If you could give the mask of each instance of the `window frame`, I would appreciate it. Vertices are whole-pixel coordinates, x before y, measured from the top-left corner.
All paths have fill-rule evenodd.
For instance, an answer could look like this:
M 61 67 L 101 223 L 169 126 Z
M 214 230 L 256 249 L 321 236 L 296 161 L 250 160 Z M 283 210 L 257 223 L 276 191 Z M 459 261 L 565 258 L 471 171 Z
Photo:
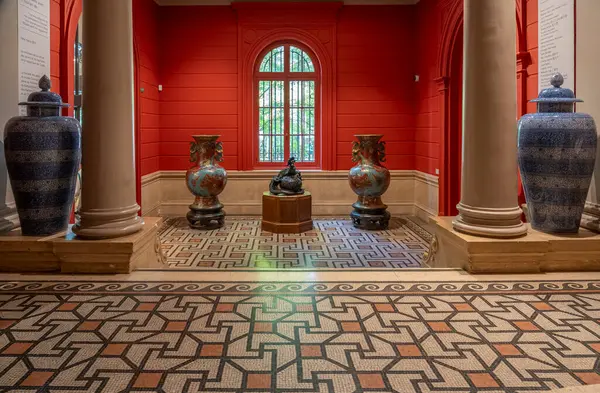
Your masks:
M 318 170 L 322 169 L 321 148 L 322 141 L 321 134 L 321 72 L 319 63 L 314 52 L 304 44 L 293 40 L 285 40 L 272 43 L 264 48 L 258 56 L 253 69 L 253 92 L 252 108 L 253 120 L 253 138 L 254 142 L 252 150 L 253 169 L 273 169 L 285 166 L 290 155 L 290 81 L 313 81 L 315 88 L 315 97 L 314 118 L 315 130 L 314 134 L 315 148 L 315 162 L 296 162 L 296 167 L 303 169 L 309 169 Z M 259 100 L 259 81 L 284 81 L 284 162 L 267 162 L 259 161 L 259 123 L 260 119 L 259 112 L 260 105 Z M 311 58 L 315 72 L 290 72 L 290 50 L 292 46 L 302 50 Z M 284 72 L 261 72 L 260 67 L 267 54 L 279 46 L 284 46 Z

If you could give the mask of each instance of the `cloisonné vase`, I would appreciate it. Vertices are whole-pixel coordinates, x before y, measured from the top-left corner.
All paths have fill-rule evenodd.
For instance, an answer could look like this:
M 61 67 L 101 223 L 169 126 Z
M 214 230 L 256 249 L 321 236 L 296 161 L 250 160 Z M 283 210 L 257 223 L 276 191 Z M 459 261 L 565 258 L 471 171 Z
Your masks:
M 357 202 L 352 205 L 354 209 L 351 214 L 351 218 L 355 227 L 365 229 L 384 229 L 389 226 L 390 214 L 387 210 L 387 205 L 383 204 L 381 197 L 386 191 L 390 184 L 390 174 L 388 169 L 380 164 L 385 161 L 385 142 L 381 141 L 382 135 L 354 135 L 359 140 L 353 142 L 352 161 L 358 163 L 349 171 L 349 182 L 352 189 L 358 196 Z
M 61 116 L 60 112 L 63 107 L 68 107 L 58 94 L 51 92 L 51 81 L 46 75 L 39 80 L 40 92 L 34 92 L 29 95 L 28 101 L 18 104 L 27 107 L 27 115 L 11 118 L 5 126 L 4 147 L 8 172 L 17 208 L 22 234 L 28 236 L 44 236 L 51 235 L 67 230 L 75 191 L 78 170 L 81 159 L 81 125 L 75 118 Z
M 190 210 L 187 214 L 187 219 L 191 227 L 197 229 L 212 229 L 222 227 L 224 223 L 225 212 L 217 196 L 225 189 L 227 181 L 227 173 L 218 163 L 223 161 L 223 154 L 222 143 L 217 141 L 220 135 L 193 135 L 194 142 L 190 142 L 190 161 L 196 163 L 186 172 L 186 183 L 189 190 L 195 197 L 194 203 L 189 206 Z
M 569 89 L 561 87 L 564 81 L 562 75 L 556 74 L 551 81 L 552 87 L 542 90 L 538 98 L 531 101 L 537 103 L 538 112 L 524 115 L 519 121 L 519 134 L 518 159 L 531 225 L 536 230 L 548 233 L 565 234 L 573 234 L 578 232 L 595 164 L 597 144 L 596 126 L 592 117 L 587 114 L 574 112 L 574 103 L 583 101 L 575 98 L 574 93 Z

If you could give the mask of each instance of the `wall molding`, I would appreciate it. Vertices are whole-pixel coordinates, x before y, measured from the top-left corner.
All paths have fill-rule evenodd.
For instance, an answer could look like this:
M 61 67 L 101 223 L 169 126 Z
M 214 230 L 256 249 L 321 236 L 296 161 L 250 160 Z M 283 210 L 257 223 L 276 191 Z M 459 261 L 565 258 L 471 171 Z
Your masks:
M 153 173 L 142 176 L 141 181 L 141 183 L 142 187 L 143 187 L 152 183 L 158 182 L 162 178 L 163 178 L 165 173 L 170 171 L 158 171 Z M 182 171 L 181 172 L 185 175 L 185 171 Z M 178 171 L 172 171 L 175 172 L 180 172 Z
M 414 215 L 426 220 L 438 215 L 438 177 L 415 170 L 391 170 L 391 186 L 383 197 L 390 213 L 398 215 Z M 185 184 L 185 170 L 177 171 L 159 171 L 142 177 L 142 210 L 144 216 L 185 216 L 193 199 Z M 307 170 L 302 172 L 306 189 L 313 194 L 313 216 L 347 215 L 351 210 L 351 205 L 357 198 L 348 185 L 348 171 L 311 171 Z M 268 190 L 268 185 L 272 177 L 279 172 L 275 170 L 258 170 L 254 171 L 228 171 L 228 184 L 224 193 L 220 197 L 225 206 L 226 212 L 231 215 L 260 215 L 262 210 L 262 193 Z
M 228 170 L 227 173 L 228 180 L 241 179 L 258 179 L 267 181 L 265 188 L 268 188 L 268 181 L 280 172 L 279 168 L 278 170 L 264 170 L 240 171 Z M 328 180 L 348 180 L 348 170 L 325 171 L 313 170 L 302 170 L 302 177 L 304 181 L 313 179 Z M 437 186 L 438 177 L 437 176 L 414 170 L 390 170 L 392 181 L 395 179 L 413 179 L 417 178 L 424 182 Z M 148 184 L 165 179 L 184 179 L 186 174 L 186 170 L 180 170 L 176 171 L 159 171 L 146 175 L 142 177 L 142 187 Z
M 233 3 L 252 2 L 258 2 L 254 0 L 154 0 L 157 5 L 164 6 L 229 6 Z M 343 3 L 347 5 L 416 5 L 420 0 L 344 0 Z M 297 2 L 297 0 L 276 0 L 279 2 Z M 323 2 L 330 1 L 332 0 L 309 0 L 312 2 Z M 263 0 L 262 2 L 272 2 L 274 1 Z

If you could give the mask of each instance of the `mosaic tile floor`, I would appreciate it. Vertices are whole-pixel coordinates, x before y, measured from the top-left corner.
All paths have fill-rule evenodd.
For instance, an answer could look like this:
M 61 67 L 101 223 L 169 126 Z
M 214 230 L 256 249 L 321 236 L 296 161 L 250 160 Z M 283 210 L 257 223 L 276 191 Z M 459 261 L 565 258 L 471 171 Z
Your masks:
M 274 282 L 0 282 L 0 392 L 157 392 L 164 393 L 201 392 L 351 393 L 380 392 L 410 393 L 543 392 L 562 387 L 600 383 L 600 282 L 448 282 L 444 283 L 338 282 L 296 283 Z
M 261 231 L 259 218 L 227 218 L 225 227 L 216 230 L 206 231 L 190 229 L 185 218 L 168 218 L 160 234 L 162 245 L 167 256 L 170 267 L 194 269 L 213 268 L 223 269 L 264 268 L 284 269 L 289 268 L 317 269 L 324 268 L 415 268 L 422 267 L 423 255 L 427 250 L 432 235 L 412 218 L 392 218 L 389 229 L 384 231 L 367 231 L 354 228 L 349 219 L 314 219 L 314 230 L 301 234 L 276 234 Z

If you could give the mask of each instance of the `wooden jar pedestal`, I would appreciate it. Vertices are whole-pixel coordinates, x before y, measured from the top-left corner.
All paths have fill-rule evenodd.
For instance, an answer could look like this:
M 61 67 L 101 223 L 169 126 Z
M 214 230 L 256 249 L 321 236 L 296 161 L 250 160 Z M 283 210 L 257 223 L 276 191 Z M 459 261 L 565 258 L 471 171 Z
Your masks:
M 312 197 L 310 193 L 306 192 L 301 195 L 286 196 L 282 195 L 274 195 L 269 192 L 264 192 L 262 200 L 262 230 L 274 233 L 300 233 L 308 231 L 313 228 L 312 215 Z

